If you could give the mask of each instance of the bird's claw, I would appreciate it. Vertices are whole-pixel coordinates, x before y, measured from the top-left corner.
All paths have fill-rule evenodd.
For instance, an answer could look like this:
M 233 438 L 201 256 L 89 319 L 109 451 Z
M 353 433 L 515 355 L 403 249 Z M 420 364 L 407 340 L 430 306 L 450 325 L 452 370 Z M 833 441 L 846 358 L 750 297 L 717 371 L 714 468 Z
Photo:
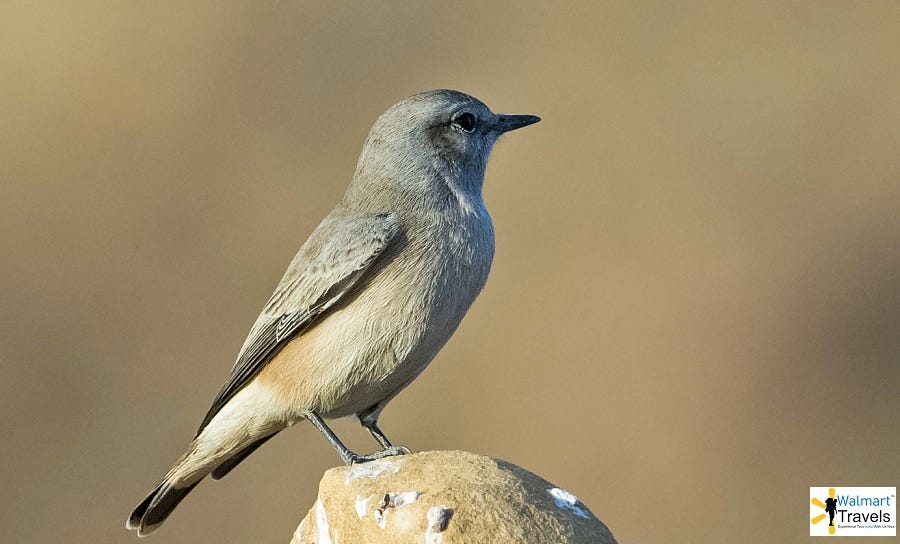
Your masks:
M 360 455 L 350 452 L 345 460 L 347 465 L 359 464 L 393 456 L 410 454 L 411 450 L 404 446 L 392 446 L 368 455 Z

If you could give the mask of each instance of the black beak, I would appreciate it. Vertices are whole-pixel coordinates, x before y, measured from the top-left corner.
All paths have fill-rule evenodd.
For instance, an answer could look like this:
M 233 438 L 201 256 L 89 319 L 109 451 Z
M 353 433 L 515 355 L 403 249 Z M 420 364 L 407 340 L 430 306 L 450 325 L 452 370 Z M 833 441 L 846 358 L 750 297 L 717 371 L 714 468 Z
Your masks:
M 542 118 L 532 115 L 517 115 L 499 114 L 494 129 L 499 133 L 503 133 L 521 128 L 539 122 Z

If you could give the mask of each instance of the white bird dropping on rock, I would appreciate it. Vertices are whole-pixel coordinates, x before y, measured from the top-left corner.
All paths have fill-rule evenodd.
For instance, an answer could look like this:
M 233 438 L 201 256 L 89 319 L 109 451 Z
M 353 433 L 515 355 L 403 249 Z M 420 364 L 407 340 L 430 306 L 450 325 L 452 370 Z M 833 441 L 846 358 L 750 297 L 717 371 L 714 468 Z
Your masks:
M 546 491 L 553 497 L 555 505 L 560 508 L 569 509 L 578 516 L 587 520 L 589 517 L 585 510 L 578 505 L 579 500 L 575 495 L 563 489 L 555 487 Z

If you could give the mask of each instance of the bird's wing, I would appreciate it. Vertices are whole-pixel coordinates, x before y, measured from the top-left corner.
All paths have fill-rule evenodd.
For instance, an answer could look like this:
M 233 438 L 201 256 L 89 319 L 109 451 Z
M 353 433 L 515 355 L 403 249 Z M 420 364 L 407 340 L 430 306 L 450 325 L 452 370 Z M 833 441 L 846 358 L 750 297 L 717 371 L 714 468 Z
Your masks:
M 227 381 L 213 402 L 198 431 L 197 436 L 226 403 L 264 367 L 284 346 L 287 342 L 311 326 L 339 301 L 346 300 L 355 294 L 354 289 L 381 270 L 380 264 L 392 258 L 399 251 L 403 237 L 403 227 L 394 213 L 355 215 L 335 212 L 328 216 L 313 233 L 297 254 L 254 325 L 239 354 Z

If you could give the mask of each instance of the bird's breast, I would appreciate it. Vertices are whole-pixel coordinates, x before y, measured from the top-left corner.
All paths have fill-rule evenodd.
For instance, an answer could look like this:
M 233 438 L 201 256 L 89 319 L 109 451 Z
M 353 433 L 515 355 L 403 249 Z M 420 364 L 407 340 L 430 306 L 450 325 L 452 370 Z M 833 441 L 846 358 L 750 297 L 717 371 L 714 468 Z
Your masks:
M 399 266 L 405 267 L 397 279 L 397 285 L 416 285 L 415 295 L 406 298 L 403 313 L 410 317 L 409 329 L 415 331 L 414 336 L 409 338 L 409 344 L 399 351 L 402 360 L 397 363 L 424 368 L 454 332 L 465 314 L 486 283 L 494 253 L 494 233 L 490 218 L 485 211 L 482 216 L 469 216 L 462 220 L 422 230 L 418 237 L 412 236 L 407 261 Z

